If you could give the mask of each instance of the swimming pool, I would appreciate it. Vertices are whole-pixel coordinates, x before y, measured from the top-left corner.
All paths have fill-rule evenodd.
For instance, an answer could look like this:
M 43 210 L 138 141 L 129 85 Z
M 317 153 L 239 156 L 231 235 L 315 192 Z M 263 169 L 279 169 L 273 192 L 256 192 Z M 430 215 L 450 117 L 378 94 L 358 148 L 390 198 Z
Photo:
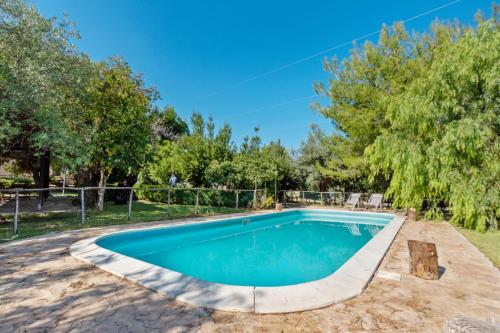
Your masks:
M 280 286 L 297 284 L 317 280 L 333 273 L 374 236 L 393 216 L 360 216 L 354 213 L 344 212 L 320 212 L 307 210 L 294 211 L 233 219 L 228 221 L 141 231 L 135 231 L 107 236 L 97 240 L 97 245 L 109 250 L 206 281 L 231 285 L 254 286 Z
M 340 281 L 349 278 L 342 282 L 359 294 L 370 279 L 403 220 L 391 214 L 372 213 L 311 209 L 295 209 L 282 212 L 244 216 L 213 221 L 114 233 L 93 239 L 71 249 L 73 255 L 113 273 L 125 277 L 155 290 L 164 292 L 182 301 L 198 305 L 227 310 L 266 312 L 286 312 L 325 305 L 325 296 L 321 294 L 321 284 L 330 283 L 329 288 L 346 289 L 335 285 L 334 277 Z M 293 301 L 294 296 L 287 293 L 302 295 L 305 291 L 320 301 Z M 262 303 L 267 299 L 287 304 L 275 306 Z M 326 302 L 330 304 L 343 295 L 338 294 Z M 256 309 L 259 303 L 262 310 Z

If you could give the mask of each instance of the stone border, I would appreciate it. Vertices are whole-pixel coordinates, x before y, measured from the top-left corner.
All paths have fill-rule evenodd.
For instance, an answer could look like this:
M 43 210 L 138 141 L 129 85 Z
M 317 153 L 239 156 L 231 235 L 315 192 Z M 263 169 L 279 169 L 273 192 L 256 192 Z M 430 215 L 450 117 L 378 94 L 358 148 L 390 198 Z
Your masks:
M 319 280 L 295 285 L 276 287 L 260 287 L 228 285 L 208 282 L 108 250 L 97 245 L 95 241 L 102 236 L 88 238 L 75 243 L 69 248 L 72 256 L 117 276 L 128 279 L 145 287 L 173 298 L 178 301 L 201 307 L 225 311 L 230 311 L 264 313 L 287 313 L 315 309 L 343 301 L 361 294 L 373 276 L 404 221 L 406 217 L 394 215 L 395 216 L 384 228 L 336 271 L 331 275 Z M 236 219 L 242 216 L 228 218 L 219 218 L 195 223 L 211 223 L 217 221 Z M 163 228 L 185 224 L 181 222 L 164 226 L 156 226 L 153 228 Z M 128 232 L 132 230 L 146 230 L 142 229 L 131 229 L 114 233 Z M 251 214 L 251 216 L 270 214 Z M 288 209 L 288 211 L 301 209 Z M 328 211 L 340 211 L 328 209 Z M 309 208 L 303 210 L 313 210 Z M 365 212 L 355 212 L 361 214 Z

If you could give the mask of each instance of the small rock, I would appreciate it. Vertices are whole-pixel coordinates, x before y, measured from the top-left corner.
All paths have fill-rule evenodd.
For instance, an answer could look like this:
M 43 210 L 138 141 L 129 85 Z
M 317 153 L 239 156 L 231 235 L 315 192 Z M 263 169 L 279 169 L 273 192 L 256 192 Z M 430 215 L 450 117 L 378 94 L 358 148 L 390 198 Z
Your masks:
M 376 326 L 374 321 L 371 315 L 367 314 L 363 316 L 361 322 L 362 320 L 361 326 L 362 324 L 363 329 L 370 330 L 374 329 Z
M 339 303 L 333 306 L 333 308 L 334 310 L 341 311 L 345 310 L 346 308 L 345 304 L 341 303 Z
M 500 324 L 484 321 L 479 320 L 462 316 L 457 316 L 448 320 L 445 327 L 445 333 L 500 333 Z

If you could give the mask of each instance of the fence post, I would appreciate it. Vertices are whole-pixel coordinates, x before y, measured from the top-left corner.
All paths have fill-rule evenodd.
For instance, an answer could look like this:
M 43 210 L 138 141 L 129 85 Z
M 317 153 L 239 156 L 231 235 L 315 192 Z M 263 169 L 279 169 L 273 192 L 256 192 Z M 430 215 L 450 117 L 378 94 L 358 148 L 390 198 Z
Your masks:
M 133 195 L 134 189 L 132 188 L 131 187 L 130 191 L 128 203 L 128 220 L 132 219 L 131 218 L 132 206 L 133 199 Z
M 321 205 L 324 205 L 323 196 L 323 192 L 320 192 L 321 201 Z
M 170 205 L 171 197 L 171 191 L 169 187 L 168 192 L 167 205 Z
M 302 191 L 301 202 L 302 205 L 304 205 L 305 197 L 305 193 L 306 192 Z
M 199 189 L 197 189 L 196 192 L 196 198 L 195 209 L 198 210 L 199 206 Z
M 14 219 L 13 232 L 13 236 L 16 237 L 18 233 L 18 224 L 19 206 L 19 192 L 17 189 L 15 192 L 15 208 Z
M 254 188 L 253 203 L 253 207 L 255 210 L 256 206 L 257 194 L 257 190 L 255 189 Z
M 82 223 L 86 222 L 85 221 L 85 188 L 82 187 L 81 190 L 81 215 Z
M 237 210 L 239 203 L 239 191 L 236 190 L 235 193 L 236 191 L 236 202 L 235 207 Z
M 38 199 L 37 210 L 40 211 L 41 211 L 42 207 L 43 197 L 44 194 L 42 190 L 41 189 L 38 193 Z

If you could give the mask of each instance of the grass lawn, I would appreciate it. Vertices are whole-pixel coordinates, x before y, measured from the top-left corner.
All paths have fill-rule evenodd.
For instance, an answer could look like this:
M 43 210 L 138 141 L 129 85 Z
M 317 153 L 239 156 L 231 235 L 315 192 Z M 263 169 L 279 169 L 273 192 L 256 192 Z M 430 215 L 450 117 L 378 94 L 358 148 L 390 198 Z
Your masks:
M 491 260 L 496 267 L 500 269 L 500 231 L 491 231 L 484 233 L 482 233 L 472 230 L 461 228 L 456 228 L 473 244 L 486 256 Z
M 127 220 L 127 205 L 116 205 L 112 204 L 106 205 L 103 212 L 98 212 L 93 209 L 87 211 L 87 218 L 85 223 L 81 223 L 81 216 L 77 213 L 57 213 L 39 214 L 21 215 L 18 227 L 18 237 L 15 239 L 21 239 L 46 234 L 52 232 L 85 228 L 142 222 L 164 220 L 197 216 L 207 216 L 211 215 L 244 212 L 246 209 L 241 209 L 222 207 L 213 207 L 201 206 L 197 208 L 192 205 L 170 205 L 139 201 L 134 201 L 132 208 L 132 216 L 131 220 Z M 9 217 L 6 222 L 0 223 L 0 243 L 8 241 L 12 234 L 12 217 Z

